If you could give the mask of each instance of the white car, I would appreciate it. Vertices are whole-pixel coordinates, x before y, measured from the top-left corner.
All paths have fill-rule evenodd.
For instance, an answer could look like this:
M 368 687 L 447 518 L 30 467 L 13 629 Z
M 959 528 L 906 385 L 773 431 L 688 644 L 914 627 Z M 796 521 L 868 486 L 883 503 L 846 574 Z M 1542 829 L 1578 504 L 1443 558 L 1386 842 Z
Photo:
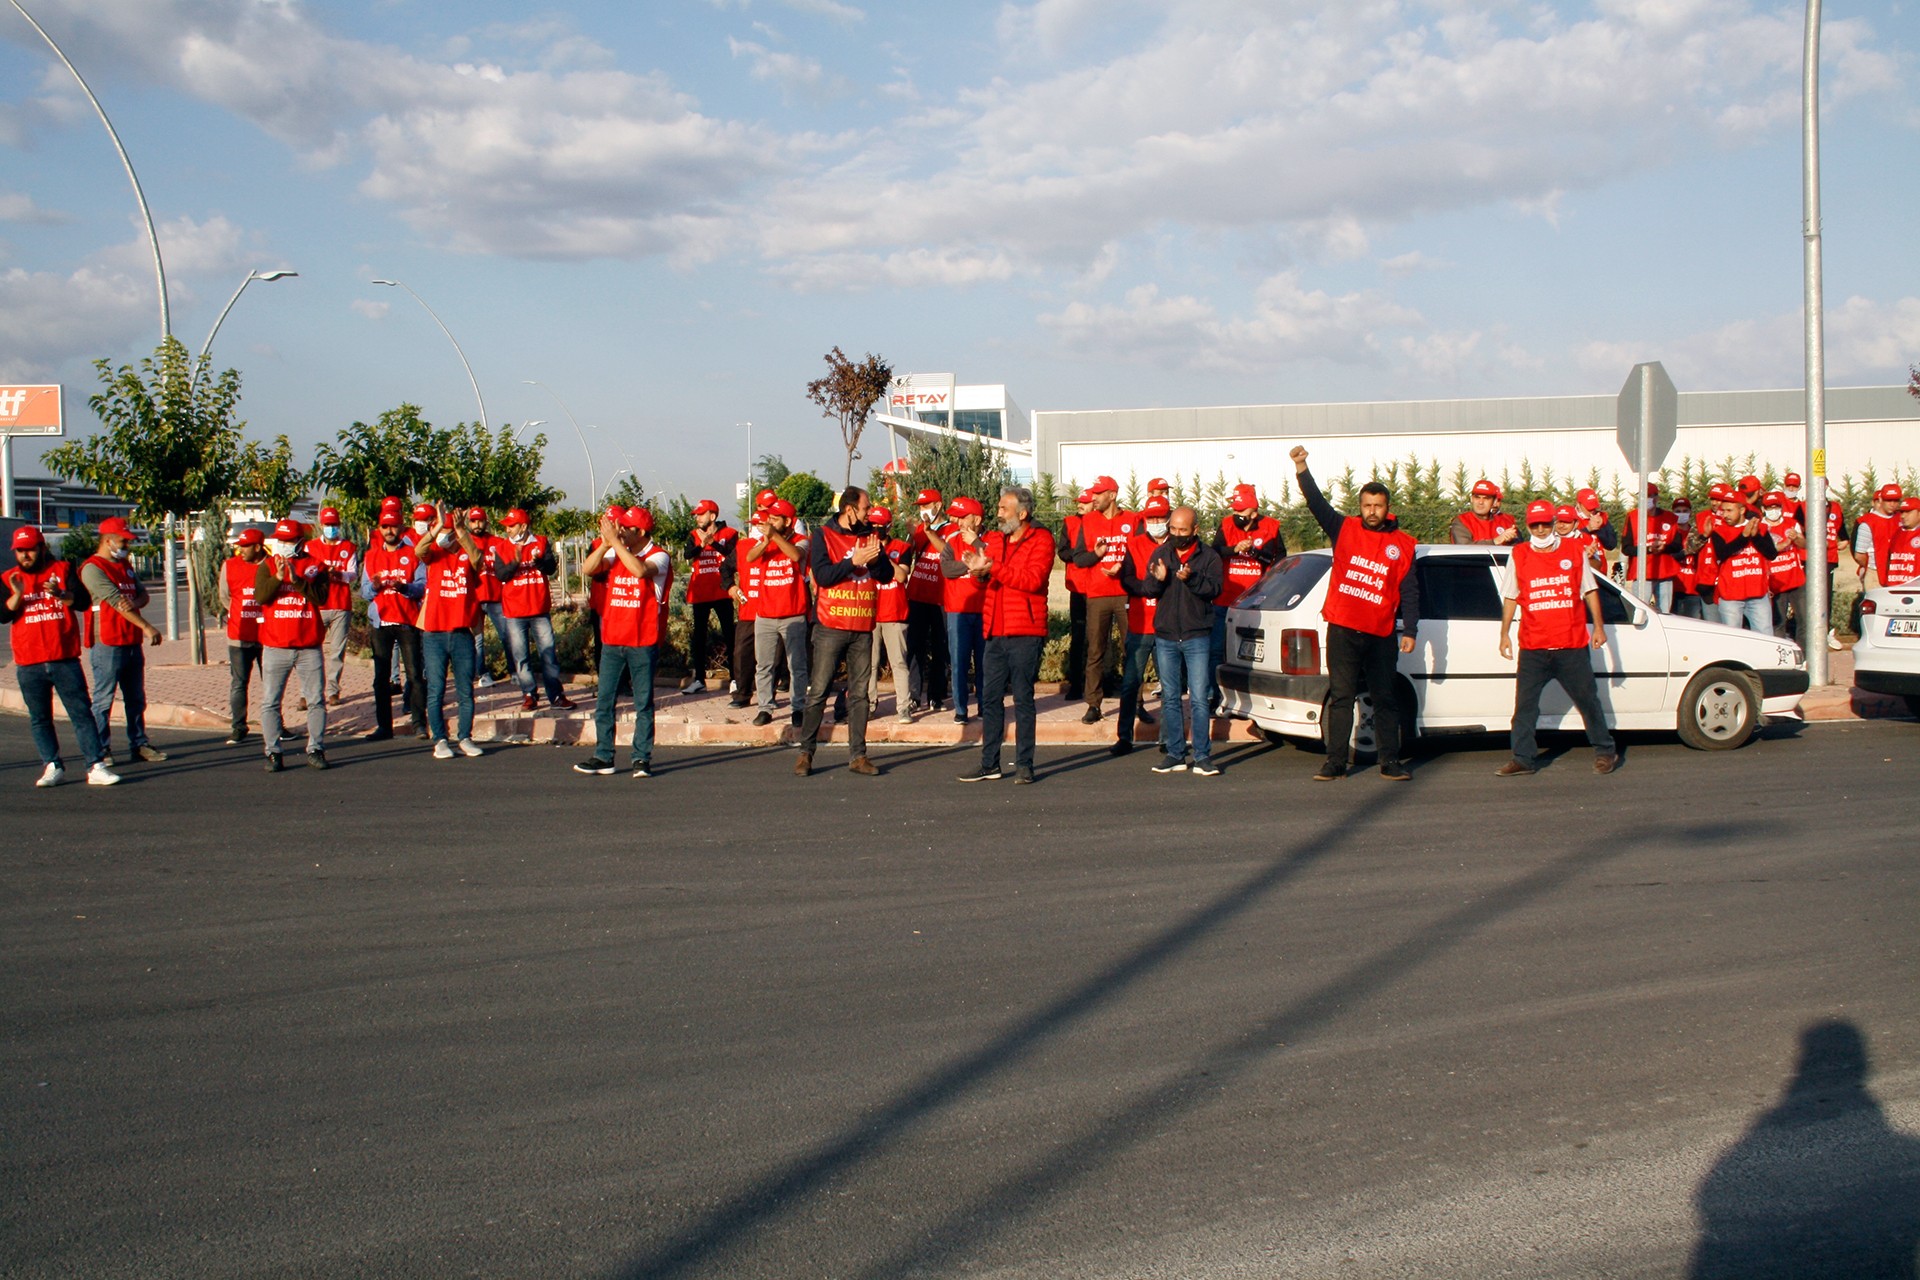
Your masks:
M 1614 729 L 1676 731 L 1690 747 L 1728 750 L 1744 744 L 1768 717 L 1798 718 L 1798 703 L 1810 686 L 1803 653 L 1792 640 L 1656 612 L 1602 577 L 1598 582 L 1607 644 L 1593 653 L 1599 696 Z M 1516 663 L 1499 655 L 1501 602 L 1497 580 L 1508 550 L 1486 546 L 1421 545 L 1415 554 L 1421 613 L 1414 652 L 1398 657 L 1400 702 L 1412 710 L 1412 736 L 1510 731 L 1514 705 Z M 1329 691 L 1321 611 L 1332 561 L 1329 550 L 1293 554 L 1277 563 L 1228 612 L 1225 660 L 1217 672 L 1228 714 L 1250 720 L 1268 736 L 1321 741 Z M 1580 718 L 1556 682 L 1543 695 L 1539 725 L 1543 729 L 1580 729 Z M 1372 751 L 1371 703 L 1363 695 L 1356 709 L 1355 750 Z
M 1904 697 L 1910 713 L 1920 718 L 1920 580 L 1895 587 L 1877 587 L 1867 592 L 1862 602 L 1861 635 L 1852 652 L 1855 667 L 1854 686 L 1868 692 Z

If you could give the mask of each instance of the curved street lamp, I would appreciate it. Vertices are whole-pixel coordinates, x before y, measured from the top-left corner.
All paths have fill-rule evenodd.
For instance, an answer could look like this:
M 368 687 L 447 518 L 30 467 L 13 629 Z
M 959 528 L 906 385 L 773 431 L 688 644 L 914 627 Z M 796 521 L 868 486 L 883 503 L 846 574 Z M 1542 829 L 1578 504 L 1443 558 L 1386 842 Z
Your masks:
M 588 464 L 591 494 L 589 507 L 596 507 L 600 500 L 600 493 L 596 482 L 593 458 L 585 436 L 573 414 L 559 394 L 546 384 L 537 380 L 522 380 L 524 385 L 538 386 L 548 391 L 566 414 L 581 443 Z
M 444 322 L 416 292 L 402 282 L 396 280 L 374 279 L 369 282 L 374 285 L 402 288 L 416 300 L 442 330 L 453 346 L 467 374 L 478 404 L 483 431 L 490 430 L 483 398 L 471 366 L 460 345 Z
M 203 362 L 209 354 L 214 339 L 227 316 L 248 285 L 255 280 L 271 281 L 298 276 L 298 272 L 285 269 L 277 269 L 264 272 L 250 270 L 217 317 L 200 352 L 200 357 Z M 196 364 L 196 377 L 198 368 Z

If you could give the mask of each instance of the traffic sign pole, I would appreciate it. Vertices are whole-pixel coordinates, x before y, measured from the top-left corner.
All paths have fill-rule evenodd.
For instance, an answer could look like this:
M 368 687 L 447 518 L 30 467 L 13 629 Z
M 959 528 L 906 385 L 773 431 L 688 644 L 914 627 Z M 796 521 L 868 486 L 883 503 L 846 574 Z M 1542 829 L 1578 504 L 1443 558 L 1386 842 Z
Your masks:
M 1636 365 L 1623 386 L 1617 401 L 1617 439 L 1624 458 L 1636 468 L 1638 483 L 1635 496 L 1635 581 L 1632 593 L 1646 601 L 1647 539 L 1650 504 L 1647 492 L 1648 478 L 1667 458 L 1677 435 L 1677 390 L 1659 361 Z

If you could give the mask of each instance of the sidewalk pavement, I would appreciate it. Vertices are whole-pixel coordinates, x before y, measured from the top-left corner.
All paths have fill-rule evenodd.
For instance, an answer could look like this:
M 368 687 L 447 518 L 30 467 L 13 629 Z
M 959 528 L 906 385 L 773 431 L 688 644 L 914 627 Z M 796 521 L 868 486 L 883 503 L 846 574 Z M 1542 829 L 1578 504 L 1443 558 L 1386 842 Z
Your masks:
M 213 730 L 228 729 L 228 681 L 224 637 L 209 635 L 208 666 L 191 666 L 187 641 L 172 642 L 147 650 L 148 725 Z M 788 699 L 782 694 L 774 723 L 760 728 L 750 724 L 756 708 L 732 708 L 722 682 L 720 691 L 686 696 L 665 683 L 655 690 L 656 742 L 661 745 L 775 745 L 796 740 Z M 573 744 L 593 741 L 592 685 L 572 687 L 577 711 L 521 713 L 518 687 L 510 682 L 476 690 L 475 739 L 484 742 Z M 1809 722 L 1906 716 L 1904 700 L 1851 688 L 1853 669 L 1850 651 L 1829 653 L 1831 685 L 1810 692 L 1800 707 Z M 964 726 L 954 722 L 950 712 L 922 712 L 910 723 L 899 723 L 890 681 L 884 681 L 868 727 L 869 742 L 945 746 L 981 741 L 977 715 Z M 1092 726 L 1080 723 L 1085 704 L 1060 698 L 1049 683 L 1039 689 L 1036 734 L 1040 745 L 1104 744 L 1114 740 L 1117 702 L 1108 702 L 1104 719 Z M 374 728 L 370 662 L 348 657 L 342 681 L 343 706 L 329 708 L 328 738 L 342 741 L 365 734 Z M 24 713 L 13 666 L 0 667 L 0 710 Z M 1250 723 L 1220 719 L 1212 727 L 1216 741 L 1258 737 Z M 1158 700 L 1145 701 L 1157 723 L 1135 725 L 1135 744 L 1149 749 L 1157 739 Z M 304 716 L 296 712 L 298 683 L 290 687 L 285 716 L 289 733 L 304 734 Z M 821 732 L 822 742 L 845 742 L 846 726 L 832 724 L 830 715 Z M 260 680 L 255 675 L 249 717 L 257 735 Z M 623 700 L 619 734 L 625 742 L 633 719 L 629 703 Z M 404 733 L 408 715 L 396 698 L 397 727 Z

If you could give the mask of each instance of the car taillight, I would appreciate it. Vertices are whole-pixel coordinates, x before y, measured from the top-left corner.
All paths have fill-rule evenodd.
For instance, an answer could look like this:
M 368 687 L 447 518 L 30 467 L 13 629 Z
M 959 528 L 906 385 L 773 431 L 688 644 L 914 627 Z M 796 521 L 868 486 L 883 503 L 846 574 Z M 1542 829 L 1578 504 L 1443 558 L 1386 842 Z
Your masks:
M 1321 663 L 1318 633 L 1313 629 L 1285 629 L 1282 633 L 1282 672 L 1289 675 L 1319 675 Z
M 1877 612 L 1877 602 L 1869 597 L 1862 601 L 1861 608 L 1863 615 L 1874 614 Z

